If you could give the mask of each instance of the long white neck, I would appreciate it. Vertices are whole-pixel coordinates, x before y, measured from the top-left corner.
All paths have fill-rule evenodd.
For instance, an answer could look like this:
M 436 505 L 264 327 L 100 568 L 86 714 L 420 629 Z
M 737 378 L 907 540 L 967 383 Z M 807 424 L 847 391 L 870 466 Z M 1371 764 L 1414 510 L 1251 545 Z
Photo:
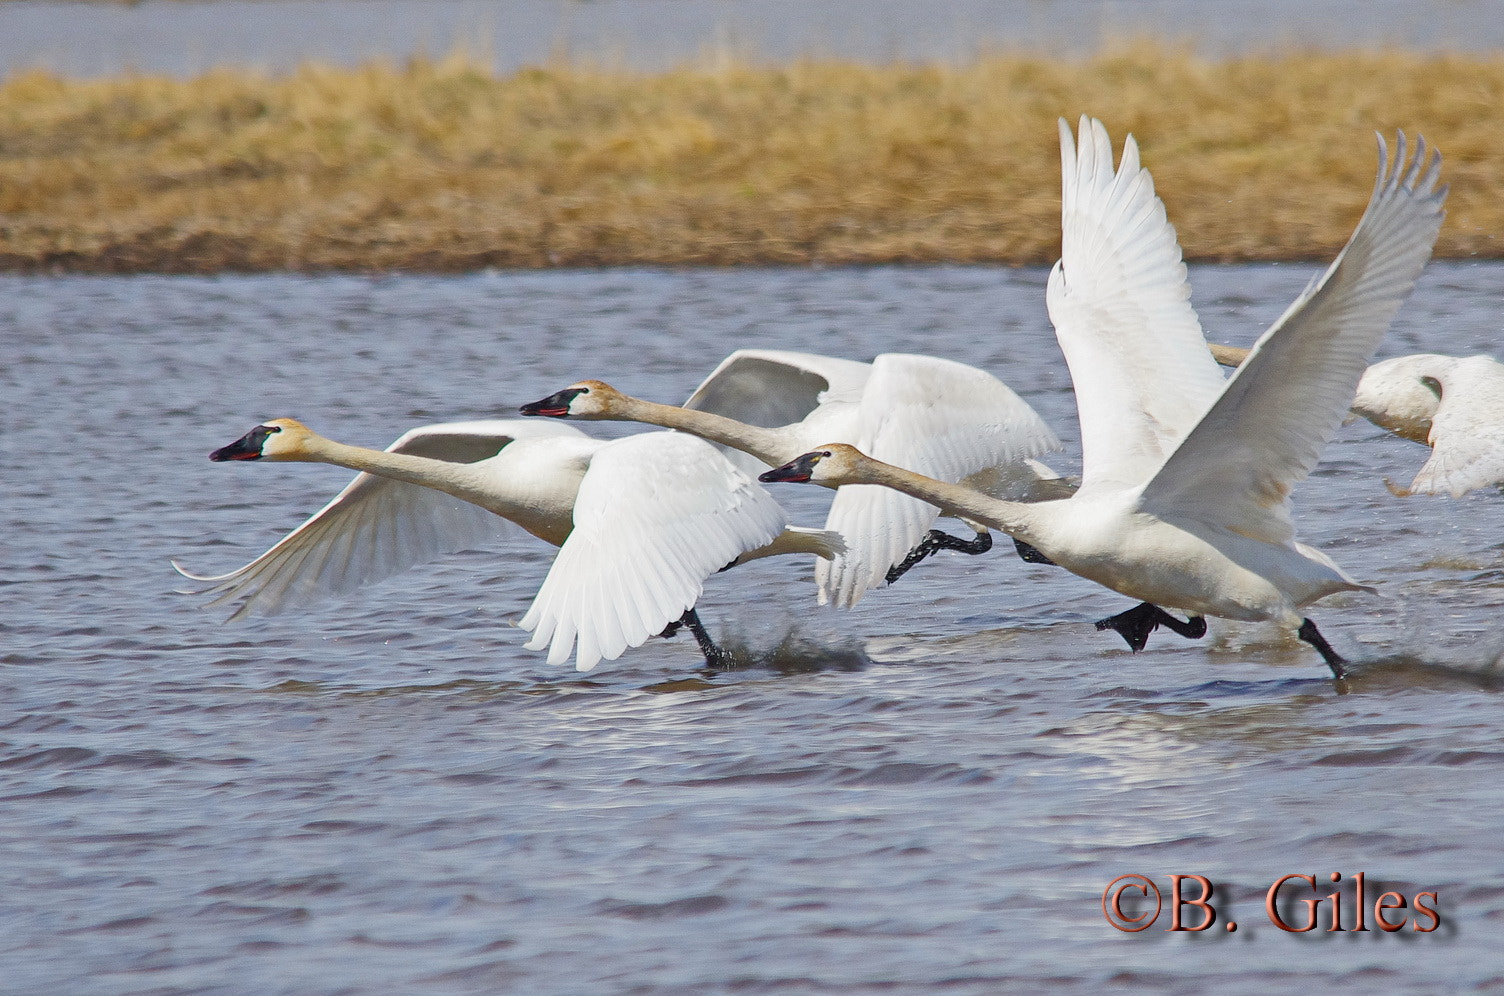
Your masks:
M 499 493 L 495 481 L 473 465 L 347 445 L 310 433 L 293 459 L 331 464 L 437 490 L 510 518 L 513 502 L 507 500 L 509 496 Z
M 656 403 L 625 396 L 612 409 L 611 419 L 640 422 L 687 432 L 713 442 L 731 447 L 747 453 L 772 466 L 778 466 L 800 455 L 806 448 L 782 430 L 758 427 L 717 414 Z
M 1023 503 L 998 499 L 964 485 L 943 482 L 882 462 L 862 457 L 854 463 L 851 474 L 842 480 L 843 484 L 875 484 L 889 487 L 938 507 L 945 513 L 977 522 L 1032 543 L 1044 508 L 1058 502 Z

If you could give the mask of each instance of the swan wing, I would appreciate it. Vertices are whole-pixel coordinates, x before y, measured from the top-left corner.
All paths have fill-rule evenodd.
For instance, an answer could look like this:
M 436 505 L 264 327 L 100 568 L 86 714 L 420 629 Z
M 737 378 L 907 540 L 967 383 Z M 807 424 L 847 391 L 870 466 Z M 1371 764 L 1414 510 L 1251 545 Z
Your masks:
M 1477 356 L 1457 361 L 1445 380 L 1432 379 L 1440 389 L 1440 403 L 1433 418 L 1429 441 L 1433 451 L 1411 485 L 1411 492 L 1433 494 L 1446 492 L 1456 499 L 1474 489 L 1504 482 L 1504 365 L 1488 356 Z
M 1081 427 L 1083 451 L 1082 489 L 1135 487 L 1146 481 L 1216 399 L 1224 382 L 1190 302 L 1190 288 L 1177 239 L 1148 171 L 1140 166 L 1137 146 L 1131 135 L 1125 141 L 1120 167 L 1114 172 L 1110 139 L 1101 122 L 1083 117 L 1074 143 L 1067 122 L 1060 120 L 1063 186 L 1062 209 L 1062 256 L 1049 276 L 1047 306 L 1072 377 Z
M 713 413 L 751 425 L 772 428 L 800 423 L 822 404 L 829 402 L 858 403 L 871 370 L 870 364 L 845 359 L 792 351 L 743 349 L 728 355 L 684 403 L 683 407 Z M 760 460 L 733 448 L 711 443 L 738 467 L 753 478 L 767 468 Z
M 714 447 L 697 437 L 677 432 L 650 432 L 613 441 L 601 447 L 592 459 L 576 499 L 573 531 L 564 543 L 534 601 L 518 626 L 532 632 L 529 649 L 549 648 L 549 663 L 563 664 L 577 643 L 576 667 L 583 671 L 641 644 L 680 618 L 699 598 L 704 580 L 744 553 L 766 546 L 782 533 L 787 520 L 768 492 L 721 457 Z
M 1351 238 L 1332 265 L 1308 287 L 1259 340 L 1209 412 L 1169 458 L 1141 495 L 1141 508 L 1165 517 L 1182 516 L 1272 543 L 1289 543 L 1295 534 L 1287 496 L 1317 463 L 1322 448 L 1345 418 L 1367 364 L 1429 258 L 1444 215 L 1445 186 L 1438 188 L 1440 159 L 1421 139 L 1409 160 L 1402 132 L 1392 163 L 1380 136 L 1380 165 L 1373 195 Z
M 215 576 L 193 574 L 174 562 L 174 566 L 184 577 L 210 585 L 200 593 L 217 595 L 207 606 L 242 600 L 227 622 L 255 614 L 273 614 L 327 597 L 345 595 L 442 555 L 476 547 L 505 532 L 510 524 L 491 512 L 435 490 L 361 472 L 324 507 L 256 559 L 235 571 Z M 540 424 L 522 420 L 494 420 L 429 425 L 406 432 L 387 450 L 470 464 L 494 456 L 516 439 L 560 435 L 575 437 L 583 435 L 569 425 L 567 433 L 539 432 Z
M 998 378 L 977 368 L 943 358 L 908 354 L 883 354 L 876 358 L 858 410 L 859 438 L 849 441 L 876 459 L 952 483 L 992 468 L 1021 462 L 1060 447 L 1059 441 L 1033 408 Z M 887 570 L 898 563 L 923 539 L 940 512 L 936 507 L 884 486 L 854 485 L 837 489 L 825 526 L 845 536 L 847 553 L 815 565 L 820 600 L 849 608 L 867 591 L 884 584 Z

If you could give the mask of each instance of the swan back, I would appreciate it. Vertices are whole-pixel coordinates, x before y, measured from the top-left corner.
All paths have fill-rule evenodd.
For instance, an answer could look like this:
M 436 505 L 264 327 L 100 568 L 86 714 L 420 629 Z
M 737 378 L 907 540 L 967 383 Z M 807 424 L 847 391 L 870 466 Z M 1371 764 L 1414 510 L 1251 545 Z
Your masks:
M 1072 377 L 1081 425 L 1083 452 L 1082 490 L 1134 487 L 1147 480 L 1217 398 L 1224 382 L 1190 302 L 1190 288 L 1178 241 L 1148 172 L 1140 166 L 1137 146 L 1131 135 L 1125 141 L 1120 167 L 1114 172 L 1110 138 L 1101 122 L 1082 117 L 1075 142 L 1066 121 L 1059 121 L 1062 161 L 1062 257 L 1049 275 L 1047 306 Z

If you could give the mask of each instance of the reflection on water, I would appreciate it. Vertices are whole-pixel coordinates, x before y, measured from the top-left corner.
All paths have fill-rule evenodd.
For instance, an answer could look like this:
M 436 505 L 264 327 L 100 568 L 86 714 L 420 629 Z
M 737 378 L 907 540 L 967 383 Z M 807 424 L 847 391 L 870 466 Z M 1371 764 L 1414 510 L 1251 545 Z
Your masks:
M 466 277 L 0 278 L 0 481 L 0 799 L 7 888 L 0 910 L 0 968 L 11 991 L 867 991 L 880 985 L 981 994 L 1041 986 L 1089 993 L 1130 978 L 1145 986 L 1275 987 L 1292 976 L 1328 983 L 1375 971 L 1398 988 L 1437 990 L 1504 974 L 1492 928 L 1504 915 L 1500 672 L 1504 494 L 1398 500 L 1381 479 L 1409 480 L 1425 453 L 1360 421 L 1344 428 L 1296 499 L 1303 536 L 1381 594 L 1327 598 L 1312 613 L 1339 649 L 1357 659 L 1347 695 L 1337 695 L 1311 648 L 1268 626 L 1218 623 L 1203 642 L 1158 633 L 1137 657 L 1090 623 L 1124 607 L 1117 595 L 1006 553 L 940 556 L 847 614 L 814 610 L 809 567 L 764 560 L 710 580 L 700 611 L 746 666 L 710 672 L 688 638 L 652 642 L 586 676 L 546 667 L 513 628 L 551 562 L 552 548 L 522 536 L 414 571 L 348 601 L 232 627 L 178 594 L 168 558 L 211 572 L 242 564 L 330 497 L 348 474 L 323 466 L 210 464 L 206 452 L 266 417 L 293 415 L 342 440 L 381 446 L 418 422 L 498 416 L 584 376 L 605 374 L 635 394 L 681 399 L 732 345 L 806 349 L 864 358 L 885 350 L 928 351 L 975 362 L 1007 378 L 1067 440 L 1056 466 L 1074 471 L 1079 451 L 1069 382 L 1044 314 L 1044 271 L 942 268 L 484 273 Z M 1308 947 L 1262 923 L 1262 891 L 1280 875 L 1337 870 L 1439 891 L 1447 933 Z M 1383 351 L 1498 352 L 1501 264 L 1433 265 Z M 1102 922 L 1101 889 L 1123 873 L 1208 875 L 1242 922 L 1235 939 L 1186 945 L 1158 930 L 1130 939 Z M 1219 339 L 1247 344 L 1307 282 L 1310 266 L 1194 267 L 1198 306 Z M 778 493 L 804 524 L 821 521 L 826 495 L 792 487 Z

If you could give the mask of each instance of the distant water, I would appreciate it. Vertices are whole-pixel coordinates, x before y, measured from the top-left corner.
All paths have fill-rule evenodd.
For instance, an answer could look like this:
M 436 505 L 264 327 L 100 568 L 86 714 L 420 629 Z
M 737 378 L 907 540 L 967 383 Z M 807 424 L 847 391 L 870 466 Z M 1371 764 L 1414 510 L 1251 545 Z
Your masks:
M 1082 54 L 1123 38 L 1151 37 L 1184 42 L 1210 54 L 1277 49 L 1396 45 L 1418 49 L 1479 51 L 1504 47 L 1504 0 L 1039 0 L 943 0 L 937 3 L 887 0 L 524 0 L 151 0 L 136 4 L 91 4 L 32 0 L 0 4 L 0 74 L 38 65 L 75 75 L 109 75 L 129 70 L 187 76 L 226 63 L 282 70 L 306 59 L 349 63 L 377 56 L 402 60 L 418 53 L 443 54 L 458 46 L 486 56 L 504 73 L 560 55 L 648 69 L 730 53 L 778 61 L 823 54 L 870 61 L 906 60 L 961 61 L 995 48 Z
M 329 498 L 349 475 L 323 466 L 210 464 L 205 455 L 269 416 L 296 415 L 341 440 L 381 446 L 418 422 L 497 416 L 592 373 L 653 398 L 680 399 L 733 346 L 791 347 L 863 358 L 891 349 L 931 351 L 984 365 L 1016 385 L 1068 441 L 1057 466 L 1074 471 L 1079 454 L 1069 382 L 1043 312 L 1044 271 L 946 267 L 689 271 L 623 270 L 424 277 L 0 278 L 0 884 L 0 991 L 22 993 L 737 993 L 1263 991 L 1355 985 L 1388 992 L 1467 988 L 1504 979 L 1504 698 L 1504 493 L 1401 501 L 1380 480 L 1409 481 L 1425 451 L 1360 422 L 1345 428 L 1296 497 L 1303 535 L 1381 593 L 1328 599 L 1311 612 L 1337 647 L 1359 661 L 1351 694 L 1338 695 L 1312 650 L 1266 627 L 1219 624 L 1199 643 L 1161 633 L 1136 657 L 1090 622 L 1127 606 L 1124 598 L 1006 553 L 943 556 L 846 614 L 815 610 L 807 565 L 765 561 L 709 580 L 701 611 L 755 666 L 707 674 L 687 638 L 653 642 L 588 675 L 548 668 L 515 628 L 552 554 L 527 536 L 414 571 L 350 601 L 230 627 L 182 594 L 168 558 L 211 572 L 243 564 Z M 1407 895 L 1437 891 L 1440 932 L 1283 934 L 1264 917 L 1264 893 L 1283 874 L 1315 875 L 1323 898 L 1333 872 Z M 1383 351 L 1499 352 L 1504 264 L 1433 264 Z M 1207 876 L 1222 916 L 1209 935 L 1121 934 L 1103 921 L 1102 890 L 1122 874 Z M 1218 338 L 1246 344 L 1307 282 L 1310 266 L 1193 267 L 1199 308 Z M 819 522 L 824 495 L 784 487 L 803 522 Z

